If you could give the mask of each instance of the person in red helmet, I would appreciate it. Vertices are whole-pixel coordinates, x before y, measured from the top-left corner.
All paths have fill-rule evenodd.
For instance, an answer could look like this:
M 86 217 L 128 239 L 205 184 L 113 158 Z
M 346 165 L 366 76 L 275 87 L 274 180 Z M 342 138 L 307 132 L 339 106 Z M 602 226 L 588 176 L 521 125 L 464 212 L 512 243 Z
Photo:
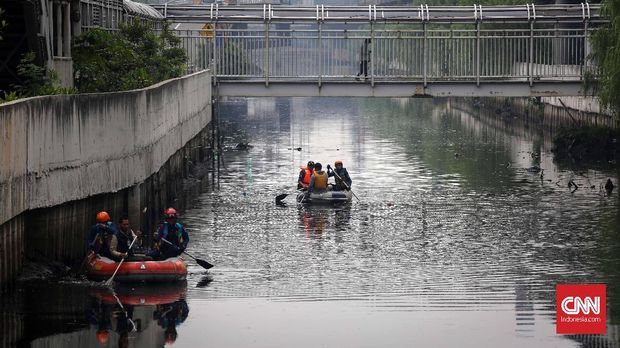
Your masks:
M 89 251 L 105 257 L 112 258 L 110 251 L 110 243 L 112 236 L 116 234 L 116 226 L 111 222 L 110 215 L 105 211 L 99 211 L 96 216 L 96 224 L 91 227 L 87 239 L 87 247 Z
M 164 211 L 164 222 L 160 226 L 154 236 L 156 243 L 156 248 L 148 255 L 157 260 L 163 260 L 180 255 L 187 247 L 189 240 L 188 234 L 183 225 L 177 222 L 177 211 L 173 208 L 169 208 Z M 160 241 L 164 239 L 171 243 L 173 245 Z
M 327 167 L 328 171 L 328 176 L 331 177 L 333 176 L 335 179 L 335 184 L 333 187 L 334 190 L 350 190 L 352 181 L 348 172 L 346 168 L 343 167 L 343 162 L 340 160 L 335 160 L 335 169 L 332 169 L 329 165 L 329 163 Z

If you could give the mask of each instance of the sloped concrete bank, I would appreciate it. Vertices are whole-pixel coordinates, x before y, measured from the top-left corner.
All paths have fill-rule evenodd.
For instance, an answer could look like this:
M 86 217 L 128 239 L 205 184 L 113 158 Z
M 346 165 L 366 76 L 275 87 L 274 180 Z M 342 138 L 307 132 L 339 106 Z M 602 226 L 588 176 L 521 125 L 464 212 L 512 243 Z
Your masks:
M 173 202 L 181 178 L 188 176 L 191 164 L 210 158 L 211 132 L 207 127 L 212 120 L 211 103 L 211 80 L 209 71 L 203 71 L 143 89 L 124 92 L 67 96 L 51 96 L 31 98 L 0 106 L 0 159 L 0 276 L 0 288 L 5 290 L 18 274 L 25 256 L 73 262 L 84 254 L 86 232 L 98 210 L 108 209 L 115 220 L 123 212 L 128 212 L 134 226 L 149 229 L 159 217 L 162 207 Z
M 495 113 L 501 118 L 512 118 L 516 117 L 527 120 L 532 125 L 537 124 L 546 131 L 554 132 L 560 127 L 578 124 L 589 125 L 602 125 L 614 128 L 620 127 L 620 122 L 613 117 L 601 112 L 596 99 L 591 97 L 556 97 L 534 98 L 503 98 L 467 98 L 466 103 L 460 103 L 461 106 L 466 107 L 473 110 L 482 108 Z

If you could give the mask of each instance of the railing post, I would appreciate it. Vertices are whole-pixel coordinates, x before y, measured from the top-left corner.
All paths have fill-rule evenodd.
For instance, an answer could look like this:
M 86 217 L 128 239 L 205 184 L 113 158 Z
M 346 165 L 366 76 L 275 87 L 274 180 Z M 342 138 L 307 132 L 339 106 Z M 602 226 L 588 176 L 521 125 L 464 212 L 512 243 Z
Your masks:
M 478 9 L 477 8 L 478 5 L 474 4 L 474 8 L 476 24 L 476 86 L 479 87 L 480 85 L 480 63 L 481 65 L 480 56 L 480 27 L 481 17 L 479 17 L 477 13 Z M 482 14 L 480 10 L 480 16 Z M 482 6 L 481 4 L 480 7 Z
M 217 83 L 218 69 L 217 58 L 218 60 L 217 43 L 217 10 L 214 17 L 214 4 L 211 4 L 210 13 L 210 18 L 213 25 L 212 54 L 213 52 L 212 71 L 213 69 L 212 76 L 212 81 L 214 87 Z M 213 20 L 215 16 L 215 21 Z
M 531 5 L 532 9 L 532 16 L 530 20 L 530 25 L 529 60 L 528 65 L 529 83 L 530 87 L 533 86 L 533 73 L 534 43 L 534 26 L 536 18 L 535 4 L 534 6 L 533 2 Z
M 317 11 L 318 33 L 318 86 L 320 89 L 322 85 L 323 63 L 323 58 L 322 33 L 322 19 L 324 19 L 324 5 L 321 5 L 320 15 L 318 9 L 318 4 L 317 6 Z
M 425 89 L 427 86 L 427 76 L 428 70 L 427 72 L 428 58 L 428 42 L 427 23 L 424 17 L 424 9 L 423 5 L 419 5 L 421 6 L 421 10 L 423 29 L 423 45 L 422 49 L 423 65 L 423 85 Z
M 581 3 L 582 9 L 584 25 L 583 44 L 583 59 L 582 59 L 580 79 L 584 80 L 588 69 L 587 60 L 590 53 L 589 27 L 590 13 L 590 7 L 589 3 L 585 4 Z M 587 11 L 585 10 L 587 6 Z
M 371 18 L 370 26 L 371 30 L 371 40 L 369 50 L 370 48 L 370 57 L 369 55 L 370 63 L 370 72 L 371 86 L 374 87 L 374 70 L 375 60 L 376 56 L 374 47 L 375 45 L 375 39 L 374 24 L 376 20 L 376 5 L 373 5 L 373 11 L 374 13 L 373 18 Z
M 270 26 L 271 5 L 270 4 L 267 10 L 267 15 L 264 14 L 265 26 L 265 39 L 264 62 L 264 70 L 265 86 L 268 87 L 269 85 L 269 72 L 270 60 L 269 62 L 270 54 L 269 32 Z M 266 6 L 268 5 L 263 5 Z

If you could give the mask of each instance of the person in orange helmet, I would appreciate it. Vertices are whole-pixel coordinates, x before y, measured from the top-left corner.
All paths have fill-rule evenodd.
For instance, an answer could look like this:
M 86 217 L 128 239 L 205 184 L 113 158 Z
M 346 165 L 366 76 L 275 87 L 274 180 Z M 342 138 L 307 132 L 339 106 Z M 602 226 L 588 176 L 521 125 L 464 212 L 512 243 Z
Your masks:
M 101 329 L 96 332 L 96 337 L 98 341 L 100 344 L 104 345 L 108 342 L 109 338 L 109 332 L 106 330 Z
M 112 258 L 110 250 L 110 241 L 113 235 L 115 235 L 117 230 L 115 225 L 111 222 L 110 215 L 105 211 L 99 211 L 96 216 L 96 223 L 90 229 L 87 240 L 88 250 L 105 257 Z

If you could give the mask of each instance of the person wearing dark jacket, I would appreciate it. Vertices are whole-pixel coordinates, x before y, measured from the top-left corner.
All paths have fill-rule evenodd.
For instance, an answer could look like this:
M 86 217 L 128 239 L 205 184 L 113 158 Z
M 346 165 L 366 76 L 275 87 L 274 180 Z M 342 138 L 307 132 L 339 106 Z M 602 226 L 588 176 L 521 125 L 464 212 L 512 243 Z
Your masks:
M 138 231 L 136 233 L 130 228 L 129 219 L 127 215 L 122 215 L 119 220 L 118 229 L 115 235 L 111 236 L 110 247 L 110 252 L 114 259 L 118 261 L 121 259 L 128 258 L 133 259 L 133 249 L 130 249 L 130 245 L 133 248 L 137 243 L 132 244 L 135 238 L 139 238 L 142 232 Z
M 346 168 L 343 167 L 343 163 L 340 159 L 335 162 L 335 169 L 332 169 L 328 164 L 328 176 L 331 177 L 333 176 L 335 179 L 335 184 L 333 187 L 334 190 L 350 190 L 352 181 Z
M 177 211 L 173 208 L 169 208 L 164 212 L 165 222 L 161 224 L 154 236 L 156 241 L 157 248 L 148 255 L 152 257 L 156 260 L 162 260 L 180 255 L 187 247 L 189 240 L 188 234 L 182 224 L 177 222 Z
M 110 252 L 110 243 L 112 238 L 116 233 L 116 227 L 110 220 L 109 214 L 105 211 L 100 211 L 96 217 L 97 223 L 91 227 L 87 239 L 87 246 L 88 250 L 95 253 L 108 258 L 114 258 Z

